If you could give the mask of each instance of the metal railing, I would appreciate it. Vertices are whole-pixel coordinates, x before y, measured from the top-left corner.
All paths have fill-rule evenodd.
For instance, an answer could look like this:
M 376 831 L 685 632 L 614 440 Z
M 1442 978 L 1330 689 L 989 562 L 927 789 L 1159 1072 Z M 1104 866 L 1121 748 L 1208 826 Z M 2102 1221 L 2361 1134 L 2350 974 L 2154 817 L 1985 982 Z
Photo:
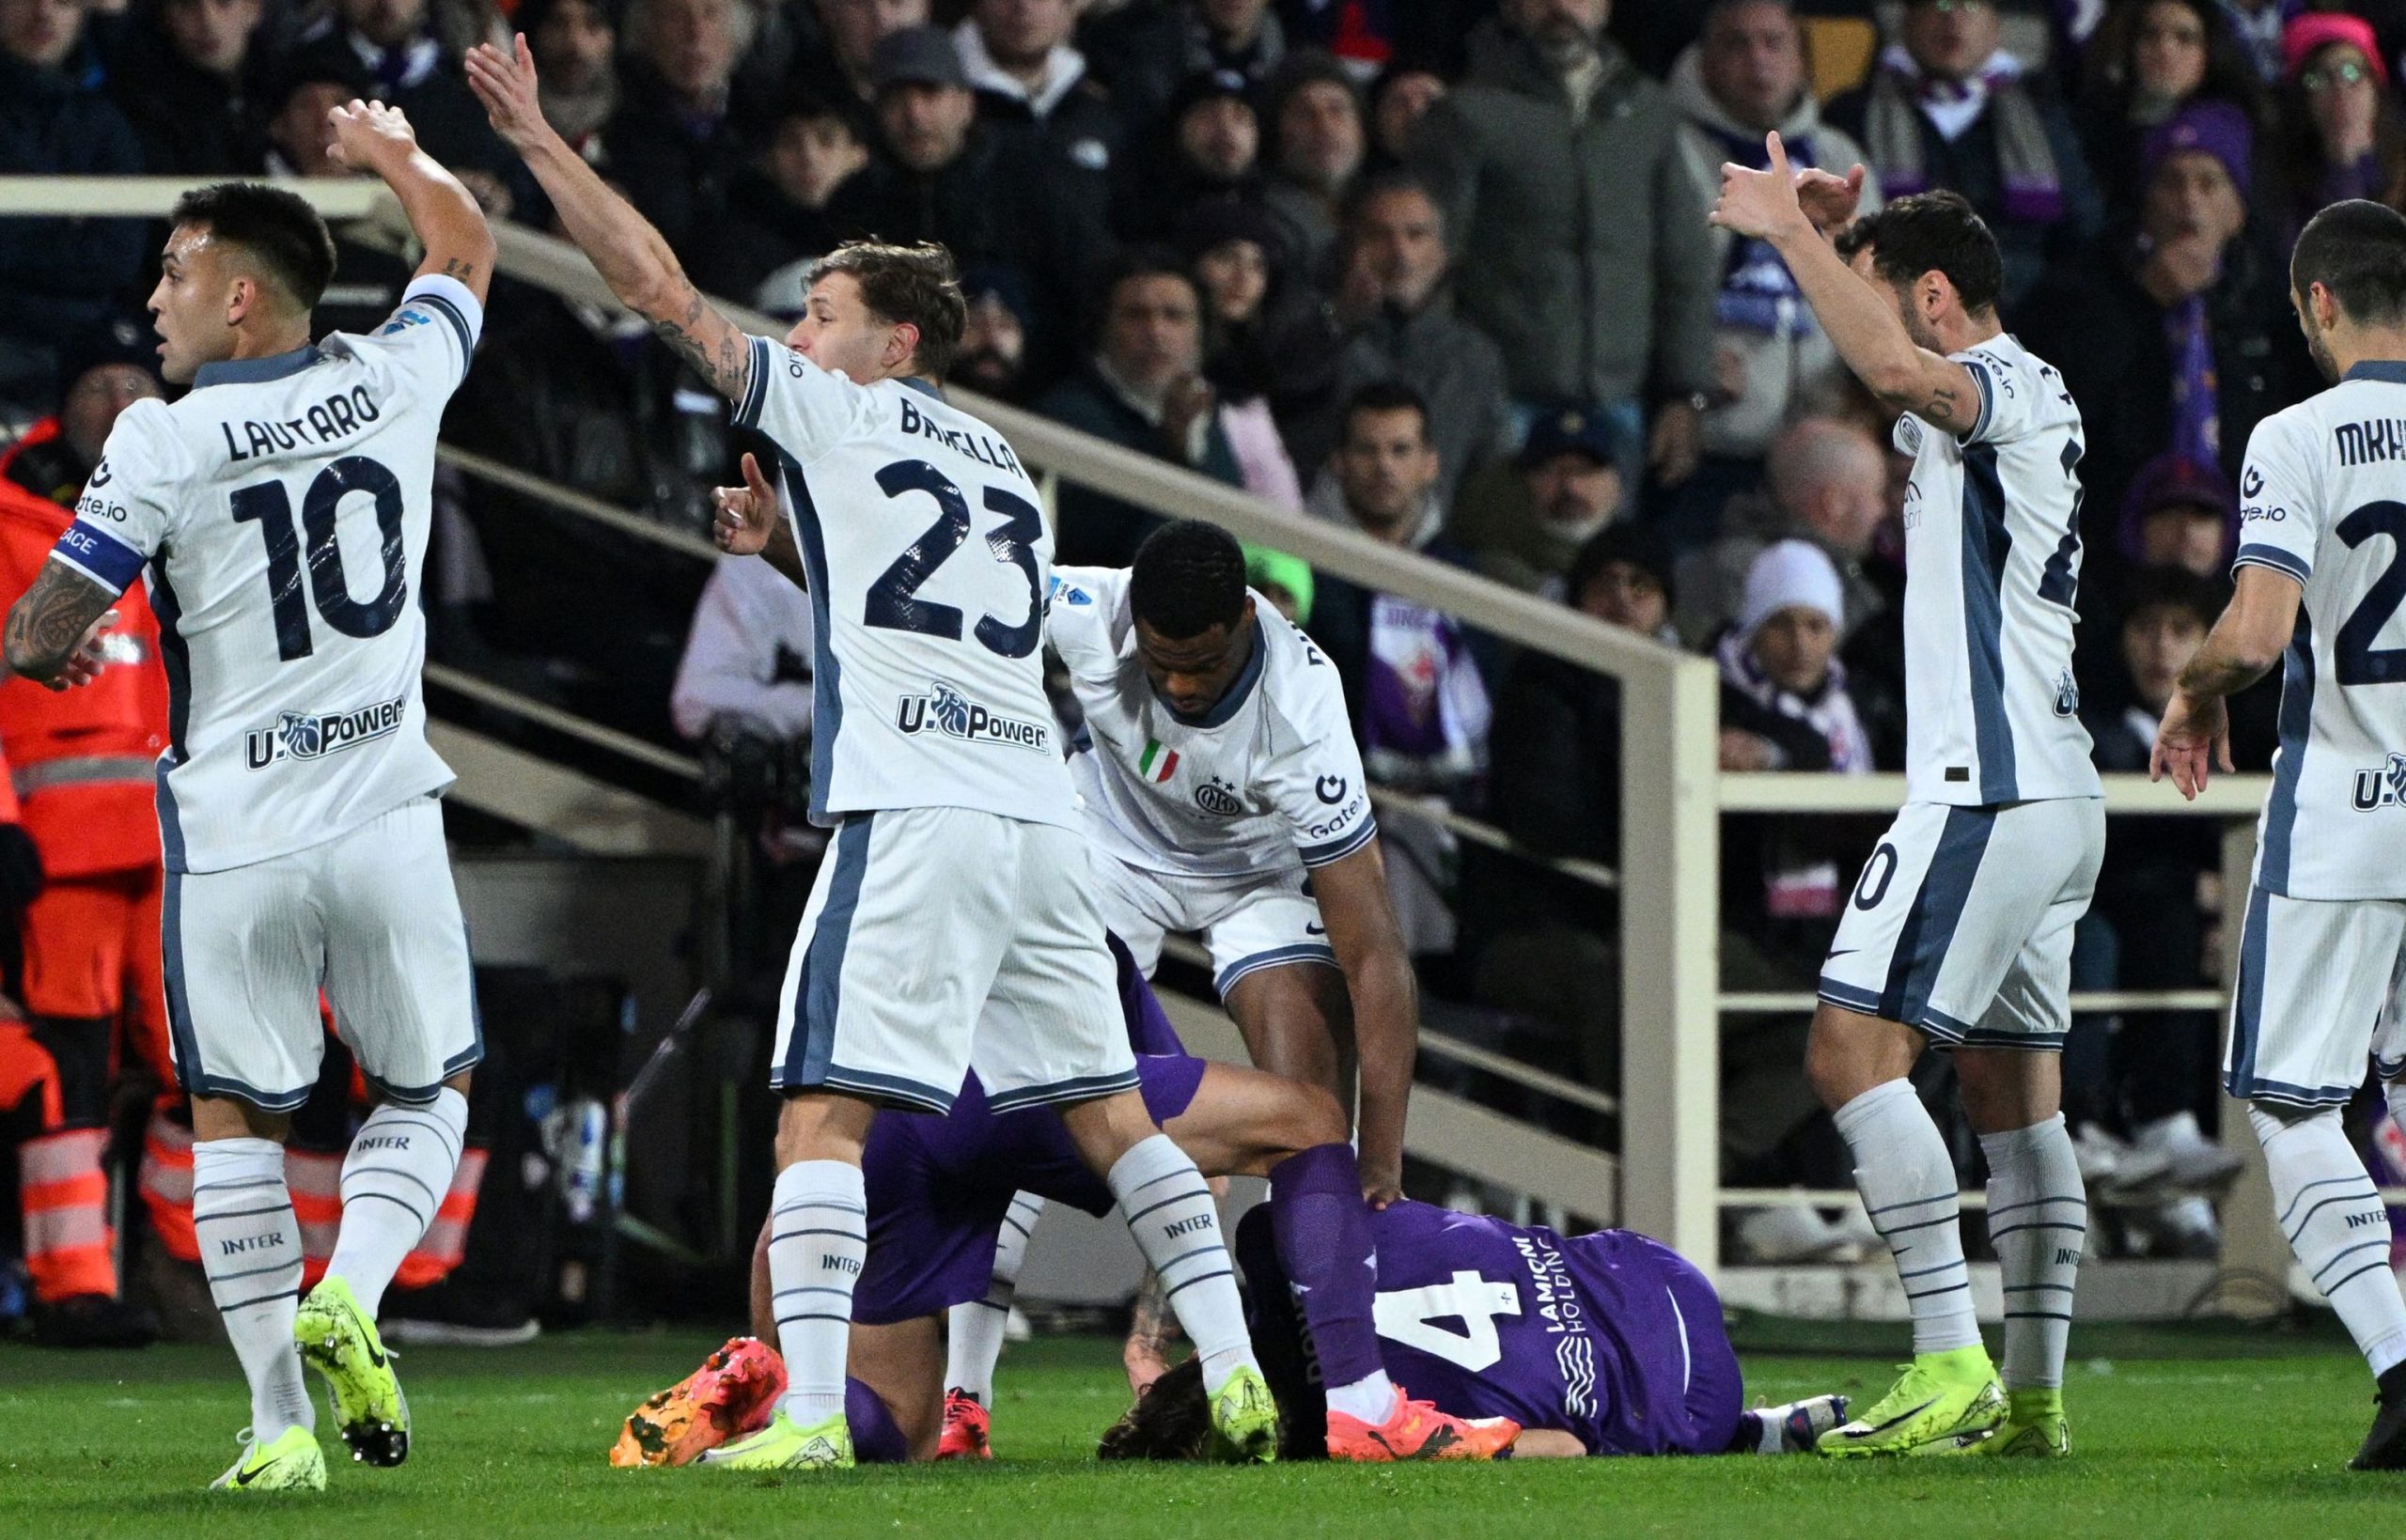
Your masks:
M 1902 778 L 1721 774 L 1717 768 L 1717 675 L 1712 663 L 1611 628 L 1575 612 L 1325 522 L 1301 519 L 1187 470 L 1088 437 L 1021 409 L 956 390 L 955 398 L 1008 437 L 1025 464 L 1148 509 L 1210 519 L 1247 540 L 1273 545 L 1359 584 L 1446 612 L 1506 640 L 1617 679 L 1621 684 L 1623 846 L 1616 867 L 1549 863 L 1593 886 L 1629 891 L 1620 908 L 1623 1022 L 1619 1221 L 1675 1246 L 1710 1272 L 1716 1264 L 1719 1207 L 1746 1195 L 1718 1182 L 1718 1014 L 1800 1007 L 1802 992 L 1724 992 L 1718 988 L 1718 821 L 1723 813 L 1888 813 L 1903 801 Z M 186 185 L 168 179 L 0 179 L 0 214 L 158 215 Z M 502 271 L 568 298 L 615 310 L 616 302 L 575 248 L 514 226 L 497 228 Z M 396 204 L 370 181 L 291 182 L 358 238 L 398 250 L 409 239 Z M 2184 804 L 2166 788 L 2109 777 L 2108 811 L 2252 818 L 2262 781 L 2222 781 L 2198 804 Z M 2095 1008 L 2203 1008 L 2213 990 L 2084 997 Z M 614 509 L 624 533 L 686 550 L 702 543 Z M 1457 815 L 1394 804 L 1394 813 L 1427 812 L 1478 844 L 1506 836 Z M 498 482 L 523 474 L 450 451 L 459 469 Z M 775 336 L 783 328 L 758 312 L 725 306 L 740 325 Z M 2244 893 L 2244 864 L 2225 895 Z

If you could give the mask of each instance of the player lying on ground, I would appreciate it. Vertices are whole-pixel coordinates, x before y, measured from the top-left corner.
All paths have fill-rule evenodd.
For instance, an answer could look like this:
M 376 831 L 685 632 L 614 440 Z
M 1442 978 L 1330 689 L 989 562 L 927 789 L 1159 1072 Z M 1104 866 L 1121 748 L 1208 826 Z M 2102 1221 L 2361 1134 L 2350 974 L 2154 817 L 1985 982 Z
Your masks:
M 1914 1360 L 1888 1394 L 1820 1441 L 1824 1453 L 1846 1455 L 1965 1450 L 2034 1457 L 2069 1454 L 2061 1379 L 2087 1209 L 2060 1101 L 2073 926 L 2089 905 L 2103 848 L 2103 803 L 2072 672 L 2082 422 L 2058 373 L 2003 331 L 1994 306 L 2002 277 L 1996 241 L 1969 205 L 1951 192 L 1907 196 L 1851 225 L 1843 257 L 1821 229 L 1851 216 L 1863 174 L 1791 173 L 1777 133 L 1770 134 L 1765 171 L 1726 163 L 1712 223 L 1773 245 L 1848 367 L 1898 417 L 1895 445 L 1914 458 L 1905 494 L 1908 801 L 1862 872 L 1823 968 L 1807 1052 L 1807 1073 L 1852 1153 L 1857 1189 L 1892 1252 L 1912 1309 Z M 1990 1167 L 1987 1217 L 2005 1288 L 2004 1387 L 1981 1342 L 1961 1241 L 1959 1183 L 1947 1143 L 1909 1079 L 1914 1062 L 1929 1043 L 1952 1051 L 1963 1105 Z
M 1633 1232 L 1610 1230 L 1567 1237 L 1548 1230 L 1404 1200 L 1370 1217 L 1381 1265 L 1375 1304 L 1378 1352 L 1390 1374 L 1426 1391 L 1440 1408 L 1464 1419 L 1502 1419 L 1522 1428 L 1508 1450 L 1512 1457 L 1812 1453 L 1816 1439 L 1845 1420 L 1846 1397 L 1827 1394 L 1779 1407 L 1744 1410 L 1741 1368 L 1723 1325 L 1721 1301 L 1704 1276 L 1674 1252 Z M 1310 1425 L 1322 1400 L 1309 1336 L 1295 1311 L 1297 1290 L 1258 1209 L 1240 1222 L 1237 1252 L 1248 1282 L 1255 1346 L 1290 1428 Z M 1192 1359 L 1158 1379 L 1101 1439 L 1102 1458 L 1202 1458 L 1210 1423 Z M 1288 1455 L 1307 1458 L 1312 1451 L 1289 1436 Z
M 1372 1333 L 1372 1291 L 1379 1270 L 1343 1117 L 1326 1092 L 1263 1072 L 1186 1055 L 1133 963 L 1119 950 L 1121 999 L 1148 1111 L 1205 1173 L 1270 1176 L 1273 1246 L 1287 1275 L 1306 1285 L 1304 1313 L 1328 1382 L 1379 1410 L 1366 1419 L 1335 1408 L 1287 1436 L 1336 1459 L 1481 1458 L 1511 1434 L 1507 1428 L 1471 1426 L 1409 1399 L 1382 1364 Z M 1114 1195 L 1082 1165 L 1057 1121 L 1039 1112 L 994 1112 L 974 1076 L 948 1115 L 884 1115 L 870 1133 L 865 1164 L 870 1249 L 853 1300 L 848 1411 L 859 1459 L 933 1459 L 945 1421 L 943 1312 L 986 1290 L 998 1231 L 1018 1192 L 1031 1192 L 1099 1216 L 1110 1210 Z M 755 1419 L 775 1371 L 767 1348 L 732 1343 L 687 1381 L 650 1399 L 630 1418 L 614 1464 L 684 1464 Z M 760 1254 L 755 1253 L 754 1330 L 769 1336 L 776 1302 Z
M 482 1056 L 467 948 L 434 799 L 452 778 L 424 739 L 422 615 L 414 599 L 430 530 L 431 473 L 441 412 L 469 366 L 494 247 L 477 205 L 453 177 L 420 150 L 400 112 L 355 101 L 331 113 L 335 159 L 384 179 L 428 254 L 390 321 L 372 337 L 337 334 L 311 345 L 311 311 L 335 271 L 335 244 L 316 212 L 290 192 L 239 182 L 195 191 L 178 203 L 150 308 L 162 337 L 162 374 L 194 388 L 179 402 L 139 401 L 119 416 L 69 532 L 7 625 L 8 666 L 46 682 L 116 596 L 146 570 L 171 667 L 173 741 L 157 778 L 164 867 L 163 953 L 176 1068 L 194 1108 L 194 1221 L 211 1292 L 251 1388 L 252 1418 L 244 1453 L 215 1485 L 235 1491 L 325 1486 L 302 1359 L 322 1371 L 354 1459 L 397 1466 L 409 1453 L 409 1412 L 374 1326 L 383 1289 L 426 1230 L 460 1158 L 470 1071 Z M 360 1128 L 342 1170 L 342 1219 L 326 1277 L 301 1301 L 302 1250 L 280 1145 L 319 1075 L 320 986 L 382 1104 Z
M 2406 650 L 2374 646 L 2397 613 L 2406 564 L 2406 466 L 2378 446 L 2406 408 L 2406 218 L 2378 203 L 2353 199 L 2323 209 L 2302 232 L 2291 257 L 2291 299 L 2314 358 L 2333 388 L 2260 422 L 2247 447 L 2234 598 L 2185 670 L 2161 724 L 2151 769 L 2194 800 L 2214 765 L 2230 771 L 2226 699 L 2286 658 L 2274 784 L 2264 811 L 2240 953 L 2225 1080 L 2263 1145 L 2278 1219 L 2301 1266 L 2341 1317 L 2377 1378 L 2377 1418 L 2351 1464 L 2358 1470 L 2406 1470 L 2406 1300 L 2390 1268 L 2390 1218 L 2341 1117 L 2372 1064 L 2385 1082 L 2390 1112 L 2406 1127 L 2406 1027 L 2398 988 L 2406 976 L 2406 876 L 2394 824 L 2406 785 L 2398 750 L 2406 743 Z
M 717 535 L 730 555 L 761 554 L 812 594 L 817 682 L 810 818 L 835 831 L 791 950 L 772 1069 L 779 1111 L 769 1253 L 791 1387 L 768 1428 L 711 1455 L 726 1470 L 843 1469 L 854 1461 L 845 1406 L 849 1320 L 867 1246 L 862 1159 L 881 1108 L 949 1111 L 972 1066 L 996 1106 L 1054 1108 L 1079 1156 L 1119 1199 L 1134 1242 L 1169 1283 L 1181 1324 L 1205 1351 L 1217 1423 L 1237 1447 L 1272 1457 L 1276 1420 L 1251 1350 L 1211 1193 L 1191 1160 L 1148 1117 L 1117 1008 L 1070 786 L 1044 691 L 1040 642 L 1052 542 L 1036 485 L 1000 433 L 942 399 L 935 390 L 958 352 L 967 310 L 950 255 L 939 247 L 848 243 L 814 264 L 803 316 L 783 340 L 744 334 L 695 289 L 664 240 L 544 122 L 531 52 L 522 36 L 510 53 L 482 44 L 464 66 L 497 133 L 521 152 L 566 228 L 613 290 L 735 406 L 735 422 L 767 439 L 790 520 L 722 505 Z

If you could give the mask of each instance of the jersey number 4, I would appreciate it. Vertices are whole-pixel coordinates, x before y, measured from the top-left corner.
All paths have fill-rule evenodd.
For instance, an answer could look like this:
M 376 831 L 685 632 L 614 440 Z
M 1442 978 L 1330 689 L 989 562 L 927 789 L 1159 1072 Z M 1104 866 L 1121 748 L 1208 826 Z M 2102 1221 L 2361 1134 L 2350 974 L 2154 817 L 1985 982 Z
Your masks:
M 1377 1293 L 1374 1303 L 1374 1326 L 1379 1335 L 1475 1373 L 1484 1371 L 1502 1360 L 1502 1347 L 1494 1318 L 1523 1314 L 1518 1291 L 1511 1283 L 1496 1283 L 1470 1270 L 1457 1270 L 1446 1283 Z M 1436 1323 L 1449 1319 L 1461 1321 L 1463 1330 L 1457 1331 Z
M 916 592 L 933 573 L 969 540 L 973 519 L 961 490 L 936 467 L 921 459 L 890 463 L 875 478 L 889 499 L 915 491 L 930 493 L 940 508 L 938 520 L 898 555 L 869 587 L 863 615 L 864 625 L 960 640 L 964 617 L 959 608 L 919 599 Z M 989 615 L 978 618 L 974 630 L 978 643 L 1005 658 L 1026 658 L 1040 641 L 1042 623 L 1040 575 L 1032 547 L 1043 533 L 1039 510 L 1014 493 L 989 486 L 983 495 L 985 508 L 1005 520 L 985 540 L 994 561 L 1017 567 L 1025 579 L 1028 597 L 1027 619 L 1011 625 Z
M 337 632 L 355 638 L 372 638 L 391 629 L 408 597 L 402 531 L 402 492 L 398 479 L 383 464 L 362 456 L 347 456 L 329 463 L 318 474 L 304 496 L 300 528 L 306 536 L 307 589 L 320 616 Z M 257 522 L 265 542 L 271 599 L 280 661 L 311 657 L 315 644 L 302 592 L 303 552 L 286 486 L 272 480 L 239 489 L 229 497 L 236 522 Z M 383 583 L 374 598 L 364 602 L 352 598 L 335 530 L 340 500 L 351 491 L 371 496 L 381 537 Z

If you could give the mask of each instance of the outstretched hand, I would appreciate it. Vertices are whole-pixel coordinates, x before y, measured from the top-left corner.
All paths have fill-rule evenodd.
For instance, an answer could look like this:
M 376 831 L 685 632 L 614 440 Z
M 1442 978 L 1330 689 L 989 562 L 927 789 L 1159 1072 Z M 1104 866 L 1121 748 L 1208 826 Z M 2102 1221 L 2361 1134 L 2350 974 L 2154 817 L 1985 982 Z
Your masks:
M 395 155 L 407 156 L 417 148 L 414 131 L 400 109 L 379 101 L 364 101 L 356 99 L 329 110 L 328 118 L 332 135 L 327 153 L 336 163 L 354 171 L 377 171 L 383 159 Z
M 746 452 L 741 460 L 743 487 L 714 489 L 717 508 L 712 534 L 721 551 L 733 555 L 755 555 L 766 550 L 782 516 L 776 489 L 764 477 L 754 453 Z
M 2225 773 L 2236 773 L 2231 754 L 2228 713 L 2224 696 L 2195 696 L 2177 690 L 2164 715 L 2151 754 L 2149 781 L 2160 781 L 2168 772 L 2185 800 L 2192 801 L 2206 788 L 2211 770 L 2217 767 Z
M 1859 162 L 1843 177 L 1814 166 L 1796 170 L 1793 180 L 1800 207 L 1816 228 L 1825 233 L 1850 223 L 1856 212 L 1866 180 L 1866 169 Z
M 112 607 L 93 620 L 55 676 L 39 682 L 55 692 L 93 683 L 109 665 L 105 638 L 120 617 L 120 612 Z M 0 677 L 5 677 L 5 671 L 0 671 Z
M 523 33 L 514 36 L 511 51 L 505 51 L 488 40 L 467 53 L 462 63 L 471 88 L 486 111 L 494 132 L 523 155 L 553 132 L 541 112 L 536 67 L 527 39 Z
M 1811 226 L 1800 203 L 1800 194 L 1780 135 L 1774 131 L 1766 136 L 1769 169 L 1758 171 L 1726 162 L 1722 166 L 1723 182 L 1719 198 L 1708 217 L 1711 224 L 1745 237 L 1767 240 Z

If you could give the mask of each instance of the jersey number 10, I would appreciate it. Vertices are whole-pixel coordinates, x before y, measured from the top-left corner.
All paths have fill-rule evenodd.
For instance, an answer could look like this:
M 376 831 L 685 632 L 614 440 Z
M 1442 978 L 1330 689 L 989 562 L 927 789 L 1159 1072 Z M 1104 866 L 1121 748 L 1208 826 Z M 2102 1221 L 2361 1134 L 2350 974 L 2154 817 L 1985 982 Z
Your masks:
M 321 619 L 340 633 L 361 640 L 388 630 L 399 614 L 407 596 L 402 533 L 402 494 L 398 479 L 383 464 L 362 456 L 346 456 L 326 465 L 313 480 L 304 497 L 300 524 L 307 538 L 308 592 Z M 230 498 L 234 521 L 258 524 L 266 547 L 269 583 L 280 661 L 289 661 L 313 655 L 312 630 L 302 594 L 302 552 L 287 488 L 274 479 L 237 490 Z M 373 599 L 363 602 L 352 597 L 336 532 L 336 513 L 344 494 L 360 491 L 372 497 L 382 541 L 383 584 Z

